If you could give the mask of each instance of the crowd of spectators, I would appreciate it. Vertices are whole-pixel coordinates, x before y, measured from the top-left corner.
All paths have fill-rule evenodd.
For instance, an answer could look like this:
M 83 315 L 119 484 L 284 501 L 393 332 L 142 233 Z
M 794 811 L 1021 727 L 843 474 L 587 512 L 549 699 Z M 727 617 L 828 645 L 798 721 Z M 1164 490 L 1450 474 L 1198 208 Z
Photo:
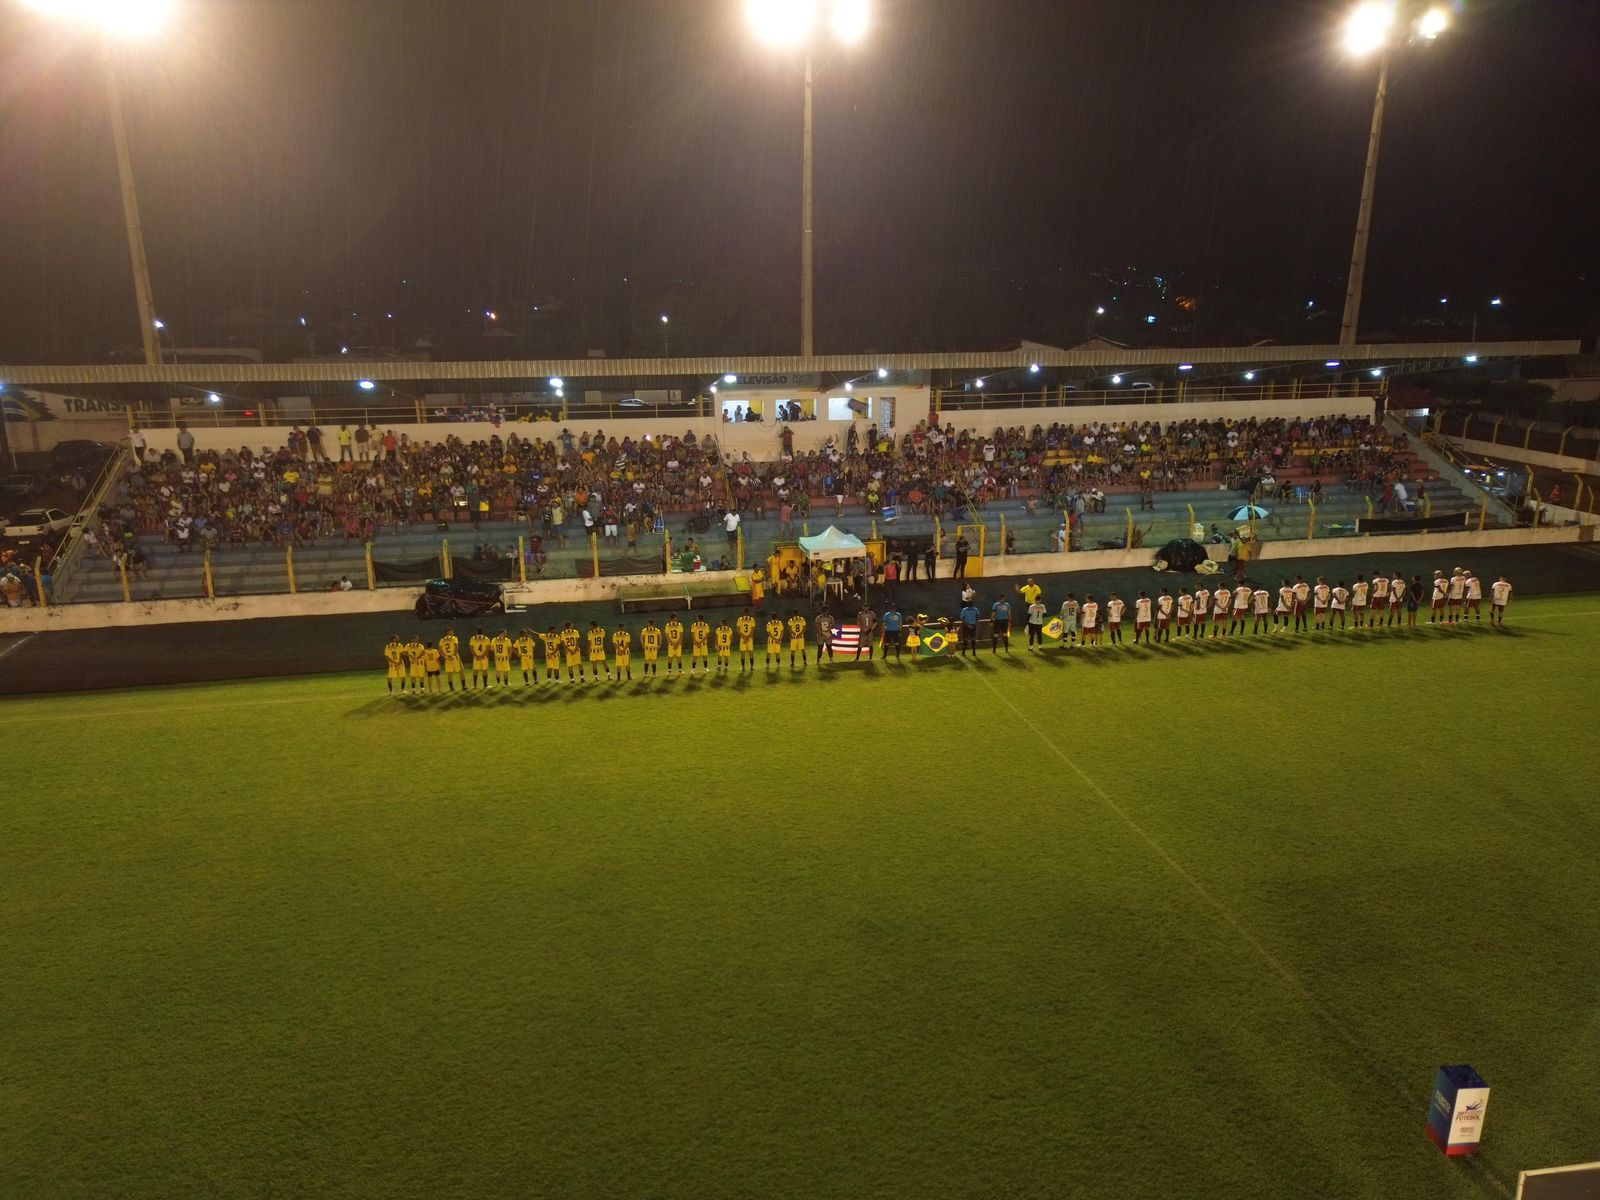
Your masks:
M 282 446 L 223 450 L 144 451 L 102 507 L 102 529 L 91 533 L 91 550 L 132 553 L 137 535 L 162 535 L 180 551 L 255 546 L 311 545 L 330 539 L 367 543 L 403 526 L 440 522 L 525 520 L 535 540 L 565 545 L 569 536 L 592 533 L 609 545 L 634 544 L 673 513 L 686 514 L 696 532 L 712 527 L 729 507 L 762 518 L 773 512 L 785 528 L 807 517 L 814 504 L 896 506 L 937 514 L 1009 500 L 1075 513 L 1103 509 L 1109 491 L 1138 491 L 1150 507 L 1155 492 L 1214 485 L 1265 494 L 1280 486 L 1342 485 L 1376 494 L 1393 487 L 1405 471 L 1407 445 L 1364 418 L 1260 420 L 998 428 L 986 435 L 923 421 L 896 440 L 863 421 L 814 450 L 798 451 L 786 426 L 771 459 L 723 459 L 714 440 L 694 434 L 640 439 L 565 429 L 546 437 L 515 431 L 469 442 L 452 435 L 420 442 L 388 431 L 292 429 Z M 1293 482 L 1280 479 L 1294 461 Z

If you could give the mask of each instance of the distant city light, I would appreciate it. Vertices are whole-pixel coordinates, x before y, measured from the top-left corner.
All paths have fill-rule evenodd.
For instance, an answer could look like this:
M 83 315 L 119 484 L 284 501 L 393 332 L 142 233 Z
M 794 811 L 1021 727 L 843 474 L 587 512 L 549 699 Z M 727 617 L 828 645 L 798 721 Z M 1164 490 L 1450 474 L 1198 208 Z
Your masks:
M 358 387 L 364 391 L 373 391 L 377 385 L 373 380 L 367 379 L 363 379 L 358 382 Z

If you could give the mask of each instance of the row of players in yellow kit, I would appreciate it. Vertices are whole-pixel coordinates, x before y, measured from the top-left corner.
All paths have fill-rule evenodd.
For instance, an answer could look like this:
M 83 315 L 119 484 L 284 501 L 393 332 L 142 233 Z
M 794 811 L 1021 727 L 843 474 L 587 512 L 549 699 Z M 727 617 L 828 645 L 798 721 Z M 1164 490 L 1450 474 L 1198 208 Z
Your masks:
M 468 640 L 472 689 L 510 685 L 515 658 L 525 685 L 537 681 L 536 650 L 542 650 L 546 681 L 559 680 L 564 660 L 568 681 L 611 679 L 633 679 L 631 664 L 634 635 L 625 627 L 609 633 L 595 621 L 583 632 L 568 622 L 559 630 L 553 626 L 537 636 L 525 628 L 514 640 L 504 629 L 491 637 L 480 627 Z M 664 647 L 668 674 L 682 674 L 686 631 L 692 674 L 711 674 L 710 655 L 714 644 L 719 675 L 729 672 L 734 642 L 738 642 L 741 672 L 754 671 L 757 619 L 747 607 L 731 627 L 725 618 L 714 627 L 698 614 L 687 628 L 674 612 L 660 628 L 650 618 L 638 634 L 644 676 L 656 676 L 658 659 Z M 469 690 L 459 637 L 448 628 L 435 644 L 393 636 L 384 647 L 389 692 Z M 766 621 L 766 667 L 781 666 L 784 637 L 788 634 L 790 670 L 805 670 L 807 621 L 796 613 L 786 621 L 775 616 Z

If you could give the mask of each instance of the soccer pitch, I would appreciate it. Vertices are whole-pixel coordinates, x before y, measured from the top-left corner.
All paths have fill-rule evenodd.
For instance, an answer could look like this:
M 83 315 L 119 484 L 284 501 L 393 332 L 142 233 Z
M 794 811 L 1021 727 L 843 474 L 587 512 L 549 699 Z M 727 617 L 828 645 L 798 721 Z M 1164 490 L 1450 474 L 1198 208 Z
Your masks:
M 1387 630 L 1029 655 L 1002 658 L 627 684 L 547 685 L 471 697 L 387 697 L 381 672 L 5 701 L 0 726 L 13 751 L 34 747 L 0 798 L 0 1127 L 0 1192 L 7 1196 L 739 1196 L 1492 1197 L 1509 1194 L 1518 1170 L 1593 1157 L 1600 1038 L 1600 828 L 1593 768 L 1600 596 L 1518 601 L 1506 629 Z M 1423 1133 L 1434 1067 L 1471 1061 L 1494 1087 L 1481 1162 L 1445 1161 Z

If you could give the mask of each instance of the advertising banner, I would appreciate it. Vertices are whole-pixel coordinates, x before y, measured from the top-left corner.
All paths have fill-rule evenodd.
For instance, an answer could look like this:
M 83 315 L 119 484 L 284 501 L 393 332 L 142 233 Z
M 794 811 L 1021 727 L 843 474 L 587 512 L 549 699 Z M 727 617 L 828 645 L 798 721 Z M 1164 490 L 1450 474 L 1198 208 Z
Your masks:
M 31 422 L 65 420 L 100 420 L 114 419 L 127 420 L 127 405 L 119 401 L 92 399 L 73 395 L 7 387 L 0 394 L 0 408 L 7 422 Z
M 1437 1071 L 1429 1110 L 1428 1135 L 1448 1156 L 1475 1154 L 1480 1142 L 1490 1089 L 1471 1065 L 1442 1065 Z

